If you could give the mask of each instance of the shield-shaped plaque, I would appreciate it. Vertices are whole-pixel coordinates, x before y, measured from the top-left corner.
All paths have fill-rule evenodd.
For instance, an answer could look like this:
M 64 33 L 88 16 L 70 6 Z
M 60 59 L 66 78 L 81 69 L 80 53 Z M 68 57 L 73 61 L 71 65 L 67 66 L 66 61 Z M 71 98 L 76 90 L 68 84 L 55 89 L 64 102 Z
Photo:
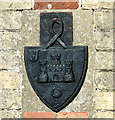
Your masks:
M 24 52 L 25 60 L 25 64 L 28 77 L 31 84 L 34 90 L 39 97 L 43 102 L 46 105 L 51 109 L 56 112 L 57 112 L 64 108 L 65 107 L 75 98 L 82 86 L 84 81 L 87 69 L 88 61 L 88 47 L 86 46 L 72 46 L 73 38 L 73 18 L 72 13 L 41 13 L 40 18 L 40 38 L 41 46 L 39 47 L 25 47 L 25 54 Z

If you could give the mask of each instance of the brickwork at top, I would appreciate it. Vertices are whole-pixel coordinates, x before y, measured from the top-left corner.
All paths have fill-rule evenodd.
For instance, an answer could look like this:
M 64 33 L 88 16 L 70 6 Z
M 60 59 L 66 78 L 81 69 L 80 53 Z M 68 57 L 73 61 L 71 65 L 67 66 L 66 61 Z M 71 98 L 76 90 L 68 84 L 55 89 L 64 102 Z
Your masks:
M 78 0 L 70 0 L 72 1 L 68 0 L 42 0 L 44 1 L 39 0 L 35 0 L 34 6 L 34 10 L 39 9 L 39 10 L 48 9 L 77 9 L 79 7 L 78 2 Z

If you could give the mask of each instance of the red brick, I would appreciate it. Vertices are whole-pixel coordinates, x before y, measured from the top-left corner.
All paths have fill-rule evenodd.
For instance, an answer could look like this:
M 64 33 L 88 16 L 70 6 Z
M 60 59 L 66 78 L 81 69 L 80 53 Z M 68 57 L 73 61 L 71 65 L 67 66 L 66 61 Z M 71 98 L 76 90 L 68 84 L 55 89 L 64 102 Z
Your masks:
M 35 118 L 42 118 L 42 120 L 48 120 L 50 117 L 51 120 L 55 120 L 55 113 L 53 112 L 24 112 L 24 118 L 28 119 L 32 118 L 30 119 Z
M 57 114 L 57 118 L 85 118 L 89 118 L 88 113 L 89 112 L 60 112 Z M 90 119 L 86 119 L 88 120 Z
M 62 2 L 37 2 L 39 1 L 35 0 L 34 9 L 34 10 L 38 9 L 41 10 L 46 9 L 50 9 L 50 8 L 48 8 L 49 3 L 51 7 L 52 10 L 53 9 L 77 9 L 79 6 L 77 2 L 63 2 L 64 1 L 62 0 Z

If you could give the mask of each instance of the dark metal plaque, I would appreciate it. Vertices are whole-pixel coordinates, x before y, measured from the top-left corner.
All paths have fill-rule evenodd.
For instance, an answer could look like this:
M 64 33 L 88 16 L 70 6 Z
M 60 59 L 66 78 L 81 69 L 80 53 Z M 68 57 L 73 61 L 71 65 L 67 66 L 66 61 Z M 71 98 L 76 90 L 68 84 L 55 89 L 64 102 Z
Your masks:
M 88 47 L 86 46 L 72 46 L 73 38 L 73 18 L 72 13 L 41 13 L 40 18 L 40 38 L 41 46 L 39 47 L 25 47 L 25 53 L 24 51 L 26 69 L 29 80 L 34 90 L 41 100 L 51 109 L 56 112 L 57 112 L 64 108 L 65 107 L 75 98 L 82 86 L 84 81 L 87 69 L 88 61 Z

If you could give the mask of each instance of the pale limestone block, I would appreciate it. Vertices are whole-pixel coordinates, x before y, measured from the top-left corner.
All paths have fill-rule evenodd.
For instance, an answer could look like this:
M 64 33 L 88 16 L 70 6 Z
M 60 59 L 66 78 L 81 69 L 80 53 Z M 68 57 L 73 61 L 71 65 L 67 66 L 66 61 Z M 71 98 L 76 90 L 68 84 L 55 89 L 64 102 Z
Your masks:
M 1 32 L 0 35 L 0 41 L 1 45 L 0 49 L 5 50 L 13 50 L 11 49 L 16 50 L 21 48 L 21 46 L 22 42 L 21 44 L 22 40 L 21 42 L 22 38 L 20 32 L 10 32 L 4 31 L 6 32 Z
M 20 73 L 11 71 L 2 71 L 4 70 L 0 71 L 0 89 L 20 89 L 21 85 L 21 80 L 22 78 Z
M 95 60 L 96 58 L 95 63 L 95 69 L 102 69 L 113 70 L 113 52 L 108 52 L 104 51 L 106 52 L 96 52 Z
M 95 37 L 96 45 L 96 49 L 101 50 L 102 50 L 114 49 L 113 42 L 114 44 L 114 40 L 113 36 L 115 33 L 115 32 L 111 31 L 112 32 L 108 32 L 98 31 L 99 32 L 95 32 Z
M 89 53 L 88 57 L 89 55 L 88 62 L 89 60 L 88 68 L 91 69 L 93 68 L 94 64 L 94 62 L 95 58 L 94 60 L 95 49 L 94 51 L 95 47 L 95 42 L 93 38 L 93 17 L 92 12 L 90 9 L 89 11 L 83 10 L 75 10 L 77 11 L 73 12 L 73 46 L 88 46 L 88 55 Z
M 95 109 L 98 110 L 114 110 L 113 103 L 113 96 L 114 92 L 112 91 L 108 92 L 104 91 L 103 92 L 99 91 L 101 92 L 96 92 L 95 95 Z
M 82 0 L 82 9 L 114 9 L 114 0 Z
M 13 9 L 14 10 L 19 9 L 17 10 L 22 9 L 31 9 L 32 7 L 32 0 L 0 0 L 0 9 L 3 10 L 9 10 Z
M 94 116 L 94 118 L 107 118 L 105 119 L 109 118 L 113 118 L 113 113 L 115 112 L 111 111 L 95 111 Z
M 115 89 L 115 86 L 113 80 L 114 82 L 114 77 L 113 76 L 115 73 L 113 72 L 108 72 L 104 71 L 106 72 L 95 72 L 94 76 L 95 75 L 94 83 L 95 89 L 107 90 L 111 90 Z
M 82 0 L 82 4 L 92 4 L 97 2 L 97 0 Z
M 73 46 L 88 46 L 88 55 L 89 53 L 88 57 L 89 55 L 88 60 L 89 61 L 88 68 L 90 69 L 94 68 L 94 64 L 95 58 L 94 59 L 95 51 L 95 42 L 93 36 L 93 15 L 91 10 L 81 10 L 79 9 L 74 12 L 73 13 Z
M 23 47 L 28 46 L 39 46 L 40 44 L 40 15 L 39 11 L 34 11 L 35 10 L 31 11 L 24 11 L 23 13 L 22 24 L 23 22 L 22 28 L 22 32 L 21 30 L 22 34 L 22 50 L 23 48 Z
M 8 110 L 13 109 L 21 109 L 21 91 L 19 90 L 12 90 L 8 89 L 6 90 L 0 90 L 1 98 L 0 96 L 0 101 L 1 105 L 0 103 L 0 109 L 10 109 Z
M 81 10 L 79 9 L 74 12 L 73 13 L 73 44 L 74 46 L 78 45 L 82 45 L 86 46 L 84 45 L 92 46 L 92 45 L 94 46 L 93 31 L 93 14 L 91 10 Z
M 104 10 L 102 11 L 98 11 L 94 12 L 94 27 L 95 31 L 101 31 L 99 30 L 103 31 L 108 32 L 110 31 L 115 27 L 113 23 L 113 10 Z
M 21 56 L 19 51 L 9 50 L 11 51 L 7 50 L 1 50 L 0 53 L 0 69 L 6 69 L 10 70 L 19 71 L 20 66 L 21 62 Z
M 5 110 L 1 110 L 0 113 L 0 120 L 3 118 L 20 118 L 21 112 L 22 111 L 16 110 L 11 110 L 9 111 Z
M 18 11 L 0 11 L 0 29 L 7 29 L 5 30 L 9 29 L 11 30 L 14 29 L 12 30 L 21 29 L 21 24 L 22 12 Z
M 0 32 L 0 47 L 1 49 L 3 45 L 2 38 L 2 34 L 4 33 Z

